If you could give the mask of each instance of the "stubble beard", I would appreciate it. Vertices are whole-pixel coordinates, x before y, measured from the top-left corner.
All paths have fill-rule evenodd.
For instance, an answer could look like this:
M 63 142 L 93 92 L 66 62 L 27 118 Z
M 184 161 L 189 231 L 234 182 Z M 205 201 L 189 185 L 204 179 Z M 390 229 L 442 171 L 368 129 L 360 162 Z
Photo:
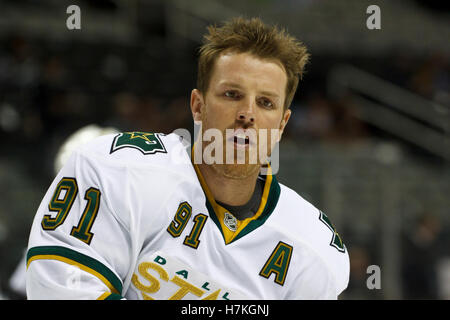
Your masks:
M 215 172 L 227 178 L 237 180 L 244 180 L 250 177 L 256 176 L 260 169 L 260 164 L 245 164 L 212 164 L 211 166 Z
M 226 133 L 223 129 L 222 134 L 223 158 L 221 163 L 213 163 L 209 165 L 217 174 L 225 177 L 229 179 L 240 180 L 244 180 L 253 176 L 258 175 L 261 165 L 258 157 L 256 163 L 250 163 L 249 158 L 249 150 L 245 150 L 245 161 L 238 161 L 237 150 L 234 150 L 234 160 L 231 164 L 227 158 L 227 150 L 235 147 L 226 141 Z M 208 129 L 207 125 L 207 113 L 203 112 L 201 131 L 202 129 L 202 136 L 204 136 L 204 132 Z M 205 148 L 210 142 L 202 141 L 202 150 L 205 150 Z M 257 147 L 256 150 L 257 153 Z

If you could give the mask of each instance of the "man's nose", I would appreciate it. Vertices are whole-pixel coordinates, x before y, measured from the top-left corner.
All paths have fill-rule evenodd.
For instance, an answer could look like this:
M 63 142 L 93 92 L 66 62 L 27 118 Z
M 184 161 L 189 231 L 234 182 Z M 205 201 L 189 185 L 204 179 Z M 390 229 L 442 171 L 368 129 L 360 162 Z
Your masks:
M 255 121 L 255 111 L 253 103 L 249 102 L 247 102 L 238 110 L 236 116 L 236 120 L 241 123 L 245 126 L 249 126 L 254 125 Z

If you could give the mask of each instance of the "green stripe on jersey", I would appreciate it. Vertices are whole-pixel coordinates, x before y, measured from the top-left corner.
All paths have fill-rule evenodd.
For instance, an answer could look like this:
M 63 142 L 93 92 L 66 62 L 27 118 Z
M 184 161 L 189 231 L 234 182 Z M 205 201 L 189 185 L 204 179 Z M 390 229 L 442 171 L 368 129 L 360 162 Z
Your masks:
M 39 247 L 34 247 L 28 250 L 27 255 L 27 267 L 33 260 L 46 259 L 57 260 L 69 263 L 70 264 L 79 266 L 83 270 L 96 276 L 101 280 L 116 293 L 121 294 L 122 290 L 122 282 L 110 269 L 100 262 L 93 258 L 68 248 L 60 246 L 37 246 Z

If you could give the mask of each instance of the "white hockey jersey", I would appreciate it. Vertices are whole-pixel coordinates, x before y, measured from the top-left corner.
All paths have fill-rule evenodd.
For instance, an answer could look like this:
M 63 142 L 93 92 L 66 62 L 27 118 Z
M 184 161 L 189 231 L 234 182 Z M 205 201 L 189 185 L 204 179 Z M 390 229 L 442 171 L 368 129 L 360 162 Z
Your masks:
M 325 214 L 306 201 L 292 190 L 278 183 L 274 175 L 261 176 L 265 184 L 258 212 L 251 218 L 240 221 L 214 201 L 199 171 L 191 162 L 189 154 L 179 136 L 137 132 L 129 132 L 99 137 L 75 151 L 50 186 L 36 214 L 30 235 L 27 257 L 27 295 L 29 299 L 190 299 L 220 300 L 249 299 L 335 299 L 346 288 L 349 278 L 349 256 L 340 237 Z

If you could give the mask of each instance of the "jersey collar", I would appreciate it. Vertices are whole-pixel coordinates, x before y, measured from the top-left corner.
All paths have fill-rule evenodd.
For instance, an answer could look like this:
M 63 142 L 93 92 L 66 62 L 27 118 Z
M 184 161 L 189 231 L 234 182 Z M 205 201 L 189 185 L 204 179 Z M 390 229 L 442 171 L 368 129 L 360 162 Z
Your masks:
M 272 171 L 269 164 L 268 174 L 266 176 L 265 183 L 259 207 L 255 215 L 249 218 L 242 220 L 237 220 L 235 231 L 233 231 L 225 225 L 225 221 L 227 210 L 216 202 L 203 177 L 197 165 L 193 164 L 202 188 L 206 197 L 206 206 L 210 216 L 220 230 L 226 244 L 229 244 L 237 240 L 261 226 L 272 213 L 275 208 L 279 198 L 280 192 L 280 187 L 275 176 L 271 174 Z

